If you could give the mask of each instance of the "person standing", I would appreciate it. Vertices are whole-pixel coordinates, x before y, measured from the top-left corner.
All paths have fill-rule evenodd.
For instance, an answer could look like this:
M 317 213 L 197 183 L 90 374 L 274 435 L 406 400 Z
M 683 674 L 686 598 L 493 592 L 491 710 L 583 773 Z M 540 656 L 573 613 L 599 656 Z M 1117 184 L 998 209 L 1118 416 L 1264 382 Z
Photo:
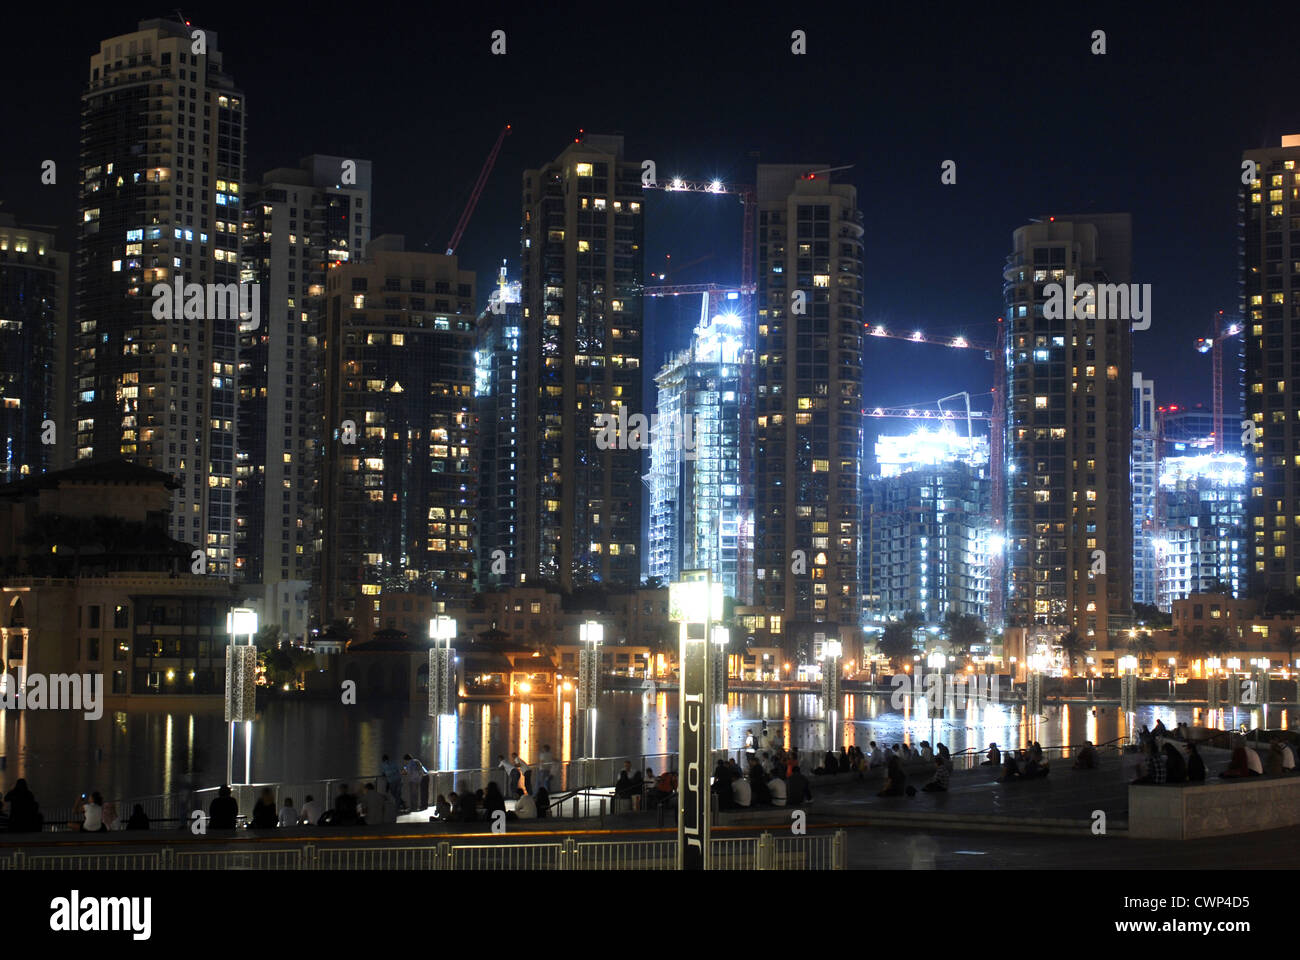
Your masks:
M 387 754 L 383 754 L 381 761 L 381 779 L 387 783 L 388 792 L 396 798 L 401 796 L 402 775 L 398 765 L 392 762 Z
M 539 775 L 538 790 L 551 790 L 553 774 L 553 757 L 550 744 L 544 744 L 539 757 Z
M 756 741 L 752 729 L 747 729 L 744 742 L 744 748 L 746 763 L 746 767 L 752 764 L 756 754 Z
M 428 772 L 421 761 L 407 753 L 403 758 L 402 779 L 406 788 L 407 809 L 412 813 L 421 809 L 419 797 L 422 778 Z
M 274 796 L 270 788 L 264 788 L 261 792 L 252 812 L 252 829 L 268 829 L 278 827 L 278 816 L 274 804 Z

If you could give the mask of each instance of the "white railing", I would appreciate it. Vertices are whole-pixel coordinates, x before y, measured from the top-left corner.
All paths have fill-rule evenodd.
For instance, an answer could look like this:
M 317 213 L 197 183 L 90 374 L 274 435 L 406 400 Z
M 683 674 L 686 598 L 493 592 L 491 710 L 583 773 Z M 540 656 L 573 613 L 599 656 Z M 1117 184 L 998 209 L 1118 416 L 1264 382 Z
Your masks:
M 454 844 L 444 840 L 424 845 L 340 846 L 314 844 L 222 850 L 188 849 L 168 846 L 152 852 L 95 853 L 43 853 L 20 850 L 0 854 L 0 870 L 395 870 L 676 870 L 677 841 L 672 839 L 589 841 L 569 837 L 557 842 Z M 780 838 L 765 832 L 757 836 L 712 839 L 713 870 L 845 870 L 845 832 L 830 834 Z

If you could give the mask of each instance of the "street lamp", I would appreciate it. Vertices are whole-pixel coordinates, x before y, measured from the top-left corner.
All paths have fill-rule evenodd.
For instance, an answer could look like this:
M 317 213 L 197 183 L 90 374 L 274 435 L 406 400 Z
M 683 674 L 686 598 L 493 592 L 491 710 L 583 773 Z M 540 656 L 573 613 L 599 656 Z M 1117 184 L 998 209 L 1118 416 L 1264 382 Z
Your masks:
M 1121 710 L 1128 714 L 1136 714 L 1137 698 L 1137 678 L 1138 660 L 1136 656 L 1128 655 L 1119 659 L 1118 666 L 1121 672 Z
M 680 666 L 678 832 L 677 866 L 681 870 L 708 870 L 712 862 L 710 843 L 711 825 L 710 780 L 712 765 L 713 676 L 710 666 L 711 624 L 722 619 L 722 584 L 713 582 L 709 570 L 691 570 L 682 572 L 683 580 L 669 585 L 669 619 L 679 624 L 679 662 Z
M 231 639 L 226 651 L 225 719 L 229 727 L 226 785 L 230 785 L 233 778 L 233 750 L 235 723 L 245 722 L 246 760 L 246 784 L 251 782 L 251 727 L 255 714 L 255 683 L 257 655 L 254 639 L 258 629 L 258 617 L 255 610 L 245 607 L 231 608 L 227 615 L 227 631 Z M 248 644 L 239 644 L 235 641 L 239 635 L 247 635 Z
M 822 689 L 828 751 L 834 750 L 834 743 L 838 709 L 840 704 L 842 643 L 837 639 L 822 639 L 821 648 L 823 661 L 822 670 Z
M 579 681 L 577 703 L 583 730 L 583 753 L 589 758 L 595 757 L 595 732 L 597 703 L 600 687 L 600 657 L 599 646 L 603 642 L 604 626 L 600 621 L 588 620 L 579 625 L 579 637 L 582 645 L 579 654 Z
M 435 719 L 436 750 L 439 759 L 437 765 L 439 769 L 450 769 L 455 767 L 454 757 L 444 756 L 443 727 L 455 721 L 458 682 L 455 666 L 455 650 L 451 647 L 458 634 L 458 621 L 454 618 L 441 614 L 428 621 L 428 632 L 432 645 L 429 651 L 428 672 L 428 715 Z M 454 742 L 454 738 L 447 738 L 447 744 Z
M 719 745 L 725 750 L 729 748 L 728 737 L 728 718 L 727 695 L 728 669 L 728 648 L 730 641 L 730 629 L 721 624 L 715 623 L 711 626 L 710 635 L 711 641 L 710 648 L 712 679 L 712 694 L 715 707 Z

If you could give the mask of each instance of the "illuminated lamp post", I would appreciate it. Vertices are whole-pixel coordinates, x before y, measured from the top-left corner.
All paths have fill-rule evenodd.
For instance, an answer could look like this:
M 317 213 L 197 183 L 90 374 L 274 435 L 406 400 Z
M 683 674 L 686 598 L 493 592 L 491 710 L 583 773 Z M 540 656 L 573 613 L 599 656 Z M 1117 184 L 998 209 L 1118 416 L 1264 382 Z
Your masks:
M 842 642 L 837 639 L 827 639 L 822 642 L 822 693 L 826 735 L 827 751 L 833 751 L 835 746 L 838 711 L 841 701 L 841 674 Z
M 679 624 L 680 693 L 679 698 L 678 826 L 677 867 L 683 870 L 708 870 L 713 862 L 710 841 L 712 815 L 710 785 L 713 765 L 712 730 L 714 673 L 711 664 L 710 638 L 712 623 L 722 620 L 723 608 L 722 584 L 713 582 L 709 570 L 691 570 L 682 572 L 682 580 L 669 585 L 669 619 Z
M 251 783 L 251 728 L 255 715 L 255 682 L 257 663 L 257 654 L 254 639 L 258 629 L 257 612 L 251 608 L 235 607 L 227 613 L 227 633 L 232 637 L 226 651 L 225 720 L 229 725 L 226 785 L 230 785 L 233 778 L 233 755 L 235 724 L 245 722 L 245 744 L 246 750 L 245 783 Z M 248 637 L 248 644 L 239 644 L 235 641 L 240 634 Z
M 454 758 L 443 757 L 444 727 L 455 724 L 457 699 L 457 680 L 455 664 L 455 651 L 452 645 L 458 634 L 458 624 L 456 618 L 440 615 L 429 620 L 429 637 L 433 644 L 429 651 L 428 678 L 428 715 L 435 719 L 435 736 L 439 769 L 455 769 Z M 448 738 L 447 743 L 454 742 L 453 736 Z
M 1117 663 L 1121 673 L 1120 709 L 1130 716 L 1136 713 L 1137 701 L 1137 679 L 1138 659 L 1134 656 L 1128 655 L 1121 658 Z
M 579 682 L 577 696 L 577 704 L 583 736 L 581 750 L 584 758 L 585 786 L 592 786 L 590 759 L 596 756 L 596 736 L 597 702 L 600 690 L 600 679 L 601 657 L 599 648 L 603 640 L 604 626 L 599 621 L 589 620 L 579 625 L 579 636 L 582 645 L 579 654 Z

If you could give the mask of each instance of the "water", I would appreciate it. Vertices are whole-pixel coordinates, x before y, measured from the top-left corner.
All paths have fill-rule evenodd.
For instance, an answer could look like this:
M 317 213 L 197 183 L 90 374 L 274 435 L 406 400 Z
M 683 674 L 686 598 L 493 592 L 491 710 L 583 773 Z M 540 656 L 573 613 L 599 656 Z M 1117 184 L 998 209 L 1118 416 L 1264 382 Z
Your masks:
M 271 701 L 252 727 L 252 781 L 303 782 L 335 777 L 375 779 L 384 752 L 397 761 L 409 751 L 433 769 L 495 767 L 499 755 L 516 752 L 531 763 L 547 743 L 558 760 L 581 758 L 581 735 L 570 700 L 557 712 L 555 701 L 462 703 L 438 758 L 433 722 L 419 704 L 344 705 L 328 701 Z M 220 702 L 194 710 L 161 710 L 138 704 L 88 722 L 79 713 L 0 711 L 1 783 L 6 791 L 18 777 L 26 777 L 43 807 L 69 807 L 82 792 L 99 791 L 107 798 L 125 799 L 183 790 L 193 770 L 198 786 L 212 786 L 225 781 L 227 730 Z M 1114 704 L 1095 708 L 1082 703 L 1048 707 L 1047 719 L 1026 723 L 1021 704 L 973 707 L 943 721 L 930 721 L 923 712 L 891 710 L 888 696 L 847 695 L 835 742 L 860 745 L 943 740 L 953 752 L 986 748 L 990 741 L 1017 747 L 1036 739 L 1045 747 L 1090 741 L 1101 744 L 1130 733 Z M 596 718 L 596 752 L 602 756 L 652 756 L 677 750 L 677 693 L 605 692 Z M 824 750 L 825 731 L 816 694 L 731 694 L 727 708 L 727 746 L 734 751 L 742 747 L 746 728 L 758 733 L 762 718 L 783 742 L 803 750 Z M 1152 726 L 1159 718 L 1171 729 L 1179 721 L 1208 726 L 1263 725 L 1260 710 L 1210 718 L 1202 707 L 1147 705 L 1138 712 L 1136 724 Z M 235 737 L 234 780 L 244 781 L 243 729 Z M 1268 714 L 1268 727 L 1287 727 L 1287 712 L 1273 707 Z

